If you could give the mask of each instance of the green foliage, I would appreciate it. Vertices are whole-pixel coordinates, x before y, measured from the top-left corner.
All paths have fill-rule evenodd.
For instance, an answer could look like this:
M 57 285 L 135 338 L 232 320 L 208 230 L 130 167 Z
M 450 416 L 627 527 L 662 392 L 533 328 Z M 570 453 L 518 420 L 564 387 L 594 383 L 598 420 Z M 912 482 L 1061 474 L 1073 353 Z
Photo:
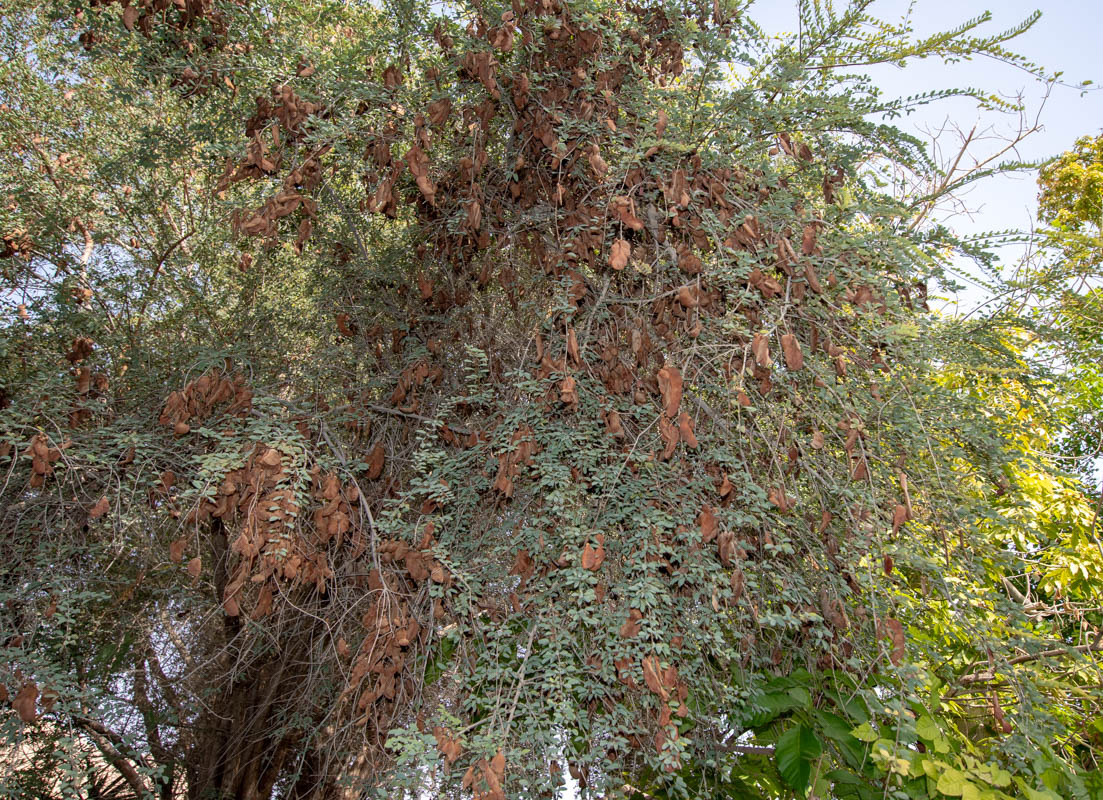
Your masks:
M 1042 189 L 1039 200 L 1039 218 L 1061 231 L 1072 232 L 1093 228 L 1098 234 L 1103 218 L 1103 137 L 1083 137 L 1078 139 L 1073 149 L 1057 158 L 1043 169 L 1039 178 L 1039 184 Z
M 815 762 L 822 756 L 823 749 L 813 730 L 799 724 L 779 737 L 775 749 L 775 757 L 779 771 L 784 781 L 800 795 L 804 794 L 809 784 Z
M 1 679 L 11 699 L 29 685 L 50 695 L 4 711 L 4 738 L 55 754 L 19 791 L 65 793 L 111 773 L 135 795 L 561 797 L 569 784 L 590 797 L 1087 798 L 1099 793 L 1098 588 L 1103 569 L 1093 500 L 1051 455 L 1075 410 L 1062 407 L 1060 368 L 1041 367 L 1062 323 L 1006 307 L 971 322 L 943 319 L 924 304 L 956 247 L 986 260 L 985 248 L 927 220 L 946 184 L 919 140 L 877 119 L 960 94 L 1000 107 L 986 92 L 965 89 L 894 100 L 857 72 L 872 64 L 986 56 L 1044 74 L 1004 47 L 1038 18 L 990 36 L 987 15 L 926 38 L 871 14 L 872 2 L 802 4 L 800 33 L 768 41 L 741 2 L 631 5 L 611 0 L 503 4 L 215 2 L 161 8 L 18 0 L 0 10 L 0 147 L 3 320 L 0 324 Z M 1083 236 L 1094 185 L 1087 143 L 1045 175 L 1044 211 L 1063 235 Z M 941 190 L 906 194 L 896 182 L 903 173 Z

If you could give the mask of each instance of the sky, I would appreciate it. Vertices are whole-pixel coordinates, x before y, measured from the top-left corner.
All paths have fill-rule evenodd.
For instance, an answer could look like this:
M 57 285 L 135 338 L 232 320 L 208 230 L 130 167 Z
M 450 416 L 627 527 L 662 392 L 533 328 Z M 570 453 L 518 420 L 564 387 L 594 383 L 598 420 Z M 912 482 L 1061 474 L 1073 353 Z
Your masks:
M 1101 89 L 1084 93 L 1080 89 L 1058 86 L 1049 89 L 1026 71 L 986 58 L 948 65 L 933 59 L 912 61 L 906 69 L 886 65 L 867 70 L 889 97 L 911 95 L 926 91 L 971 86 L 1012 99 L 1021 95 L 1030 122 L 1038 121 L 1043 128 L 1024 141 L 1016 156 L 1025 162 L 1055 156 L 1072 147 L 1078 136 L 1103 134 L 1103 0 L 917 0 L 913 17 L 917 36 L 948 30 L 990 9 L 993 19 L 973 33 L 977 35 L 993 34 L 1014 27 L 1037 9 L 1043 17 L 1026 33 L 1011 41 L 1006 47 L 1051 72 L 1063 72 L 1061 80 L 1073 86 L 1092 79 Z M 1036 225 L 1037 199 L 1036 173 L 993 178 L 976 184 L 965 197 L 968 215 L 955 215 L 947 220 L 955 230 L 968 234 Z M 957 99 L 932 104 L 907 117 L 895 119 L 894 124 L 927 140 L 949 121 L 967 133 L 975 124 L 978 131 L 1007 135 L 1018 128 L 1019 116 L 979 110 L 973 100 Z M 798 0 L 757 0 L 749 14 L 768 31 L 792 31 L 796 26 Z M 878 0 L 870 12 L 887 21 L 898 21 L 909 8 L 908 0 Z M 982 299 L 984 292 L 972 286 L 960 295 L 963 310 Z M 1022 248 L 1011 247 L 1000 255 L 1009 268 L 1022 255 Z M 987 156 L 998 143 L 995 138 L 981 142 L 976 152 Z M 952 133 L 942 137 L 948 149 L 956 139 Z

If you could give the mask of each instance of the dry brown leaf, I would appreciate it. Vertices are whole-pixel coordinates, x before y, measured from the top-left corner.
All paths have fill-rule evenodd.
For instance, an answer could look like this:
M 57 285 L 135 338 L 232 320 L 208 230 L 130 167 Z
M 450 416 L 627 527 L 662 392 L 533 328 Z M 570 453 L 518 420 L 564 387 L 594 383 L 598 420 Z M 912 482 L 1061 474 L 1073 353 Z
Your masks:
M 711 506 L 705 505 L 699 514 L 697 521 L 701 529 L 703 542 L 707 544 L 716 538 L 718 530 L 718 524 L 715 515 Z
M 770 367 L 772 363 L 769 350 L 768 335 L 764 332 L 755 333 L 751 346 L 751 350 L 757 364 L 763 367 Z
M 254 621 L 259 620 L 271 613 L 273 604 L 273 593 L 270 582 L 265 582 L 258 594 L 257 602 L 250 616 Z
M 784 489 L 780 489 L 772 486 L 767 493 L 767 499 L 778 508 L 781 513 L 787 513 L 795 504 L 787 495 Z
M 422 271 L 418 273 L 417 278 L 418 290 L 422 301 L 428 301 L 432 299 L 434 291 L 434 286 L 430 277 Z
M 396 66 L 390 64 L 384 71 L 383 76 L 384 86 L 388 89 L 395 89 L 401 84 L 402 78 Z
M 609 411 L 604 413 L 604 417 L 606 426 L 606 433 L 616 438 L 625 438 L 627 435 L 623 427 L 621 418 L 619 412 L 615 411 Z
M 619 630 L 619 635 L 623 638 L 633 638 L 638 635 L 641 629 L 640 622 L 644 616 L 641 611 L 634 608 L 630 610 L 628 619 L 622 625 Z
M 890 653 L 890 659 L 893 665 L 898 666 L 903 662 L 906 652 L 905 633 L 901 622 L 894 618 L 890 617 L 883 620 L 883 634 L 889 638 L 892 644 L 892 649 Z
M 1000 727 L 1001 731 L 1005 734 L 1010 734 L 1013 729 L 1011 724 L 1006 720 L 1005 715 L 999 700 L 998 691 L 994 688 L 991 694 L 991 699 L 993 716 Z
M 422 583 L 431 578 L 431 574 L 430 570 L 426 565 L 426 559 L 423 553 L 413 550 L 407 552 L 404 558 L 404 565 L 413 580 L 418 583 Z
M 472 231 L 478 231 L 481 224 L 482 216 L 482 206 L 478 199 L 471 199 L 463 204 L 467 212 L 465 226 Z
M 428 174 L 429 162 L 428 157 L 418 145 L 414 145 L 407 153 L 405 159 L 420 191 L 430 205 L 435 205 L 436 186 Z
M 339 334 L 345 338 L 351 338 L 355 336 L 357 331 L 357 326 L 352 320 L 349 314 L 343 312 L 336 314 L 336 321 Z
M 171 560 L 175 563 L 179 563 L 182 561 L 187 542 L 186 538 L 179 538 L 170 543 L 169 552 Z
M 633 199 L 628 196 L 618 196 L 613 198 L 611 205 L 614 214 L 620 222 L 633 231 L 642 231 L 644 227 L 643 221 L 638 218 L 635 213 L 635 205 Z
M 566 348 L 567 354 L 574 362 L 577 366 L 581 364 L 579 349 L 576 332 L 573 326 L 569 326 L 567 332 L 567 337 Z
M 660 457 L 663 460 L 668 460 L 672 457 L 677 445 L 680 440 L 680 434 L 677 427 L 664 416 L 660 416 L 658 424 L 660 436 L 665 445 L 664 449 Z
M 680 288 L 677 295 L 678 302 L 685 308 L 695 308 L 699 306 L 701 301 L 699 289 L 694 285 L 687 285 Z
M 666 415 L 672 419 L 677 417 L 682 395 L 683 381 L 680 371 L 676 367 L 664 366 L 658 371 L 656 376 L 663 402 Z
M 385 461 L 385 453 L 381 443 L 376 443 L 368 455 L 367 460 L 368 465 L 367 476 L 368 480 L 376 480 L 382 475 Z
M 94 344 L 90 338 L 81 336 L 74 339 L 72 343 L 70 351 L 66 354 L 66 358 L 73 364 L 77 363 L 87 358 L 91 355 Z
M 262 455 L 257 458 L 257 463 L 265 467 L 274 469 L 280 467 L 282 463 L 282 455 L 279 450 L 272 448 L 268 448 Z
M 808 223 L 803 227 L 801 248 L 802 254 L 806 256 L 813 254 L 816 248 L 817 236 L 817 226 L 813 223 Z
M 600 154 L 598 147 L 595 144 L 591 149 L 588 161 L 595 176 L 600 179 L 605 175 L 608 170 L 608 166 Z
M 593 548 L 588 541 L 584 546 L 581 559 L 581 563 L 583 568 L 590 571 L 597 570 L 603 562 L 605 557 L 605 551 L 603 544 L 599 543 L 598 548 Z
M 741 551 L 737 546 L 734 532 L 730 531 L 723 531 L 719 533 L 717 542 L 718 546 L 718 554 L 721 561 L 725 567 L 730 566 L 734 556 L 741 555 Z
M 611 268 L 617 271 L 623 270 L 628 264 L 631 252 L 630 244 L 624 238 L 618 238 L 611 247 L 610 251 L 609 264 Z
M 745 588 L 745 578 L 741 567 L 737 565 L 730 578 L 730 584 L 733 594 L 733 600 L 739 600 L 743 593 Z
M 794 334 L 784 334 L 781 338 L 781 342 L 786 365 L 789 370 L 795 371 L 803 368 L 803 353 L 799 342 Z
M 224 599 L 223 606 L 225 614 L 230 617 L 238 617 L 240 614 L 240 606 L 235 596 L 231 596 Z
M 649 689 L 660 697 L 664 702 L 669 698 L 669 692 L 663 684 L 662 673 L 659 661 L 657 657 L 653 655 L 644 658 L 642 662 L 643 671 L 645 682 Z
M 847 630 L 850 626 L 849 621 L 841 603 L 825 588 L 821 588 L 819 594 L 820 611 L 824 619 L 835 629 L 841 631 Z
M 694 429 L 694 421 L 687 413 L 683 411 L 678 418 L 678 428 L 681 441 L 685 443 L 688 448 L 697 449 L 698 445 Z
M 93 520 L 97 520 L 107 514 L 110 509 L 110 504 L 107 497 L 103 496 L 89 511 L 89 518 Z
M 805 275 L 807 283 L 812 290 L 818 294 L 823 294 L 823 288 L 810 260 L 805 263 Z
M 439 726 L 433 729 L 433 734 L 436 739 L 439 752 L 445 757 L 446 766 L 450 766 L 458 759 L 462 752 L 462 747 L 458 738 L 453 737 L 446 729 Z
M 894 535 L 898 534 L 904 523 L 906 522 L 908 515 L 907 507 L 901 503 L 895 506 L 892 522 L 892 532 Z
M 194 580 L 198 579 L 202 571 L 202 561 L 201 557 L 197 556 L 190 560 L 187 567 L 187 571 L 190 577 Z
M 666 130 L 668 123 L 668 116 L 665 110 L 660 109 L 657 114 L 656 131 L 656 136 L 661 138 Z
M 442 98 L 430 104 L 427 109 L 430 123 L 435 126 L 440 126 L 446 121 L 452 109 L 452 101 L 448 98 Z
M 519 575 L 522 579 L 522 586 L 533 573 L 534 569 L 534 561 L 526 549 L 522 549 L 517 552 L 513 566 L 508 574 L 513 575 Z
M 38 689 L 34 681 L 27 681 L 21 688 L 12 701 L 12 706 L 24 723 L 30 723 L 34 721 L 37 715 L 35 704 L 39 694 Z
M 901 470 L 898 474 L 899 481 L 904 497 L 904 504 L 906 508 L 906 519 L 912 519 L 914 515 L 909 492 L 907 475 Z
M 567 375 L 559 382 L 560 401 L 570 408 L 576 408 L 579 402 L 579 397 L 577 391 L 577 381 L 573 376 Z

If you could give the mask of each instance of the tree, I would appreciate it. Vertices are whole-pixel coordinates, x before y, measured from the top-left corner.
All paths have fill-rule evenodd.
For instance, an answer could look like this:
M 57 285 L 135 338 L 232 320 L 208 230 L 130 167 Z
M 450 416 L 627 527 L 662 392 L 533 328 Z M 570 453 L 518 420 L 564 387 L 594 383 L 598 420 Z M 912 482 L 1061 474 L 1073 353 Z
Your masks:
M 1080 468 L 1089 476 L 1102 443 L 1097 409 L 1103 384 L 1098 367 L 1100 350 L 1099 324 L 1103 317 L 1099 289 L 1100 267 L 1103 262 L 1103 240 L 1101 230 L 1103 206 L 1103 137 L 1083 137 L 1068 151 L 1046 166 L 1039 177 L 1039 217 L 1045 224 L 1046 249 L 1037 266 L 1022 277 L 1020 295 L 1034 310 L 1050 352 L 1068 366 L 1065 412 L 1068 431 L 1062 443 L 1064 455 L 1078 460 Z
M 895 169 L 938 178 L 918 141 L 871 119 L 946 95 L 887 101 L 852 69 L 921 57 L 993 56 L 1038 71 L 1003 48 L 1036 18 L 994 37 L 976 34 L 987 16 L 926 40 L 868 15 L 869 2 L 803 8 L 800 35 L 772 45 L 739 3 L 518 2 L 506 4 L 155 2 L 136 5 L 15 2 L 4 7 L 2 168 L 12 193 L 1 215 L 9 314 L 2 325 L 3 583 L 8 734 L 76 753 L 91 742 L 136 795 L 207 797 L 551 796 L 569 781 L 595 796 L 1085 796 L 1092 790 L 1097 692 L 1083 676 L 1099 638 L 1082 646 L 1004 594 L 1013 558 L 1003 533 L 1028 527 L 1000 506 L 1023 441 L 986 412 L 1014 380 L 994 369 L 985 387 L 957 365 L 1025 367 L 1009 342 L 936 318 L 923 301 L 955 241 L 946 229 L 909 223 L 929 211 L 929 197 L 891 197 L 877 180 Z M 1054 684 L 1077 698 L 1053 706 Z

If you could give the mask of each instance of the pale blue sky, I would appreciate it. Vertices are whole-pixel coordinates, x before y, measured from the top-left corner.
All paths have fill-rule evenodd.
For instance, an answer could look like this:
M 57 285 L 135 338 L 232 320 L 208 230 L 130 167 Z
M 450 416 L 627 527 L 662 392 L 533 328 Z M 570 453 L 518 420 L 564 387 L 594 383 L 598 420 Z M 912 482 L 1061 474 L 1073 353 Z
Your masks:
M 1013 27 L 1037 9 L 1043 16 L 1032 29 L 1010 43 L 1009 48 L 1051 71 L 1063 71 L 1062 80 L 1075 85 L 1090 79 L 1103 86 L 1103 0 L 1005 0 L 1001 4 L 983 0 L 917 0 L 913 17 L 918 35 L 948 30 L 990 9 L 994 18 L 978 32 L 995 33 Z M 877 82 L 891 96 L 910 95 L 935 89 L 971 86 L 1011 97 L 1022 94 L 1030 120 L 1039 114 L 1043 130 L 1027 139 L 1019 150 L 1020 159 L 1031 160 L 1055 155 L 1071 147 L 1078 136 L 1103 133 L 1103 90 L 1083 94 L 1077 89 L 1055 86 L 1042 108 L 1046 88 L 1030 74 L 991 59 L 985 58 L 949 65 L 933 60 L 914 61 L 906 70 L 884 65 L 869 72 Z M 976 185 L 965 198 L 972 215 L 951 218 L 954 229 L 969 232 L 1031 227 L 1036 217 L 1036 187 L 1033 174 L 992 179 Z M 973 101 L 956 99 L 929 106 L 895 123 L 912 132 L 937 131 L 948 120 L 966 132 L 976 124 L 979 132 L 994 126 L 997 133 L 1008 133 L 1018 127 L 1018 117 L 979 111 Z M 798 0 L 760 0 L 752 7 L 751 16 L 770 31 L 794 30 Z M 909 7 L 907 0 L 879 0 L 871 11 L 882 19 L 897 21 Z M 982 143 L 977 153 L 986 153 L 998 143 Z M 1006 255 L 1013 262 L 1022 250 L 1012 249 Z M 953 135 L 944 136 L 947 147 L 953 144 Z

